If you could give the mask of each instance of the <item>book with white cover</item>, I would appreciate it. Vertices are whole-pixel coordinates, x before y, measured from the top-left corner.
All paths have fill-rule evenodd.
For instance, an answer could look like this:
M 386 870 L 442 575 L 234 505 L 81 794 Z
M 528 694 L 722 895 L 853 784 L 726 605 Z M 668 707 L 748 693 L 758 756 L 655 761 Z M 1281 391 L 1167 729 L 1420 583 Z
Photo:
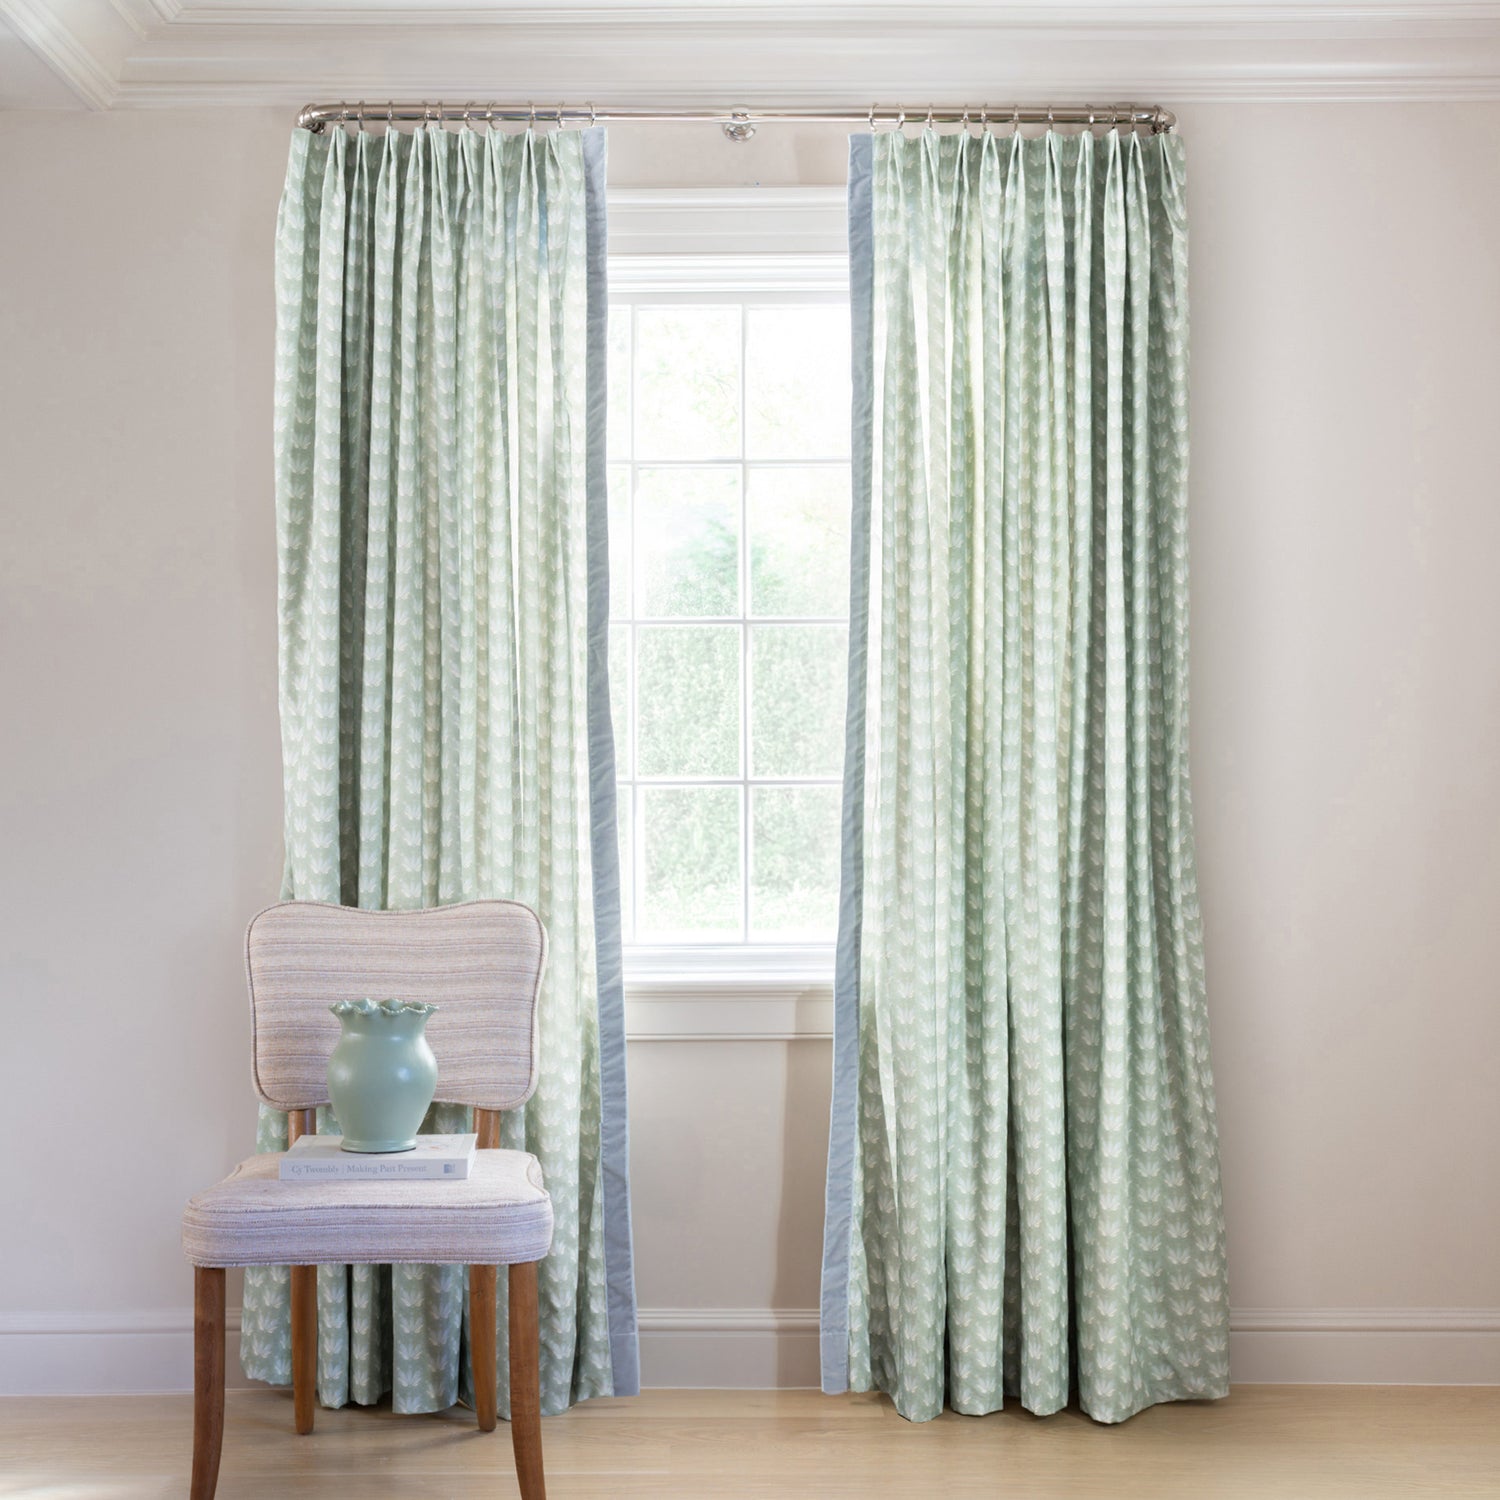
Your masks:
M 279 1179 L 291 1181 L 372 1180 L 463 1180 L 469 1177 L 476 1151 L 477 1134 L 420 1134 L 413 1150 L 374 1154 L 343 1152 L 341 1135 L 302 1135 L 280 1159 Z

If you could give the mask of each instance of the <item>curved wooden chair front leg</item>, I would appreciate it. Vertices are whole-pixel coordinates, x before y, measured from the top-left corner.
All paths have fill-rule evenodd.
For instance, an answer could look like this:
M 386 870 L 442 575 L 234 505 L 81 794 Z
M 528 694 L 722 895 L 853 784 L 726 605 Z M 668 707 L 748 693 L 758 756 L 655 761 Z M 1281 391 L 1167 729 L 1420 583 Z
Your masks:
M 498 1386 L 497 1352 L 497 1267 L 493 1265 L 470 1266 L 470 1345 L 475 1397 L 475 1407 L 479 1429 L 485 1432 L 493 1431 L 497 1424 Z
M 195 1266 L 194 1359 L 194 1431 L 190 1500 L 212 1500 L 216 1489 L 223 1435 L 225 1367 L 225 1271 L 221 1268 Z
M 509 1367 L 512 1435 L 521 1500 L 546 1500 L 540 1420 L 539 1323 L 537 1265 L 533 1262 L 509 1266 Z

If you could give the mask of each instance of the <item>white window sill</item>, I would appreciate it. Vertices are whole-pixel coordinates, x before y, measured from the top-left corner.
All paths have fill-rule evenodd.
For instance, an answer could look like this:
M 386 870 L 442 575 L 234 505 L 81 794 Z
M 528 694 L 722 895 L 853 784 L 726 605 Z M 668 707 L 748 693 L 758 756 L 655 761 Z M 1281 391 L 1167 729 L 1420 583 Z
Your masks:
M 827 944 L 777 948 L 727 947 L 681 948 L 627 948 L 624 957 L 627 1037 L 634 1041 L 788 1041 L 832 1036 L 833 947 Z

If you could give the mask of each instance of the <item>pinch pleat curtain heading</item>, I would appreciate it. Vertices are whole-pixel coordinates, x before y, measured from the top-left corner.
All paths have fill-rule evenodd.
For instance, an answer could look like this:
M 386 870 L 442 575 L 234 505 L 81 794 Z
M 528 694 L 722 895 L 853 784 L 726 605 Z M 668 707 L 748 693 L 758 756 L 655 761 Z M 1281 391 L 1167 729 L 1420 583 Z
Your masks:
M 604 487 L 604 132 L 505 133 L 423 126 L 412 132 L 294 132 L 277 236 L 276 481 L 286 862 L 284 897 L 405 910 L 483 897 L 513 897 L 536 907 L 549 933 L 549 964 L 540 1002 L 540 1085 L 530 1102 L 502 1118 L 502 1143 L 539 1156 L 556 1211 L 556 1238 L 540 1269 L 542 1403 L 549 1413 L 589 1396 L 634 1393 L 638 1384 L 626 1155 L 618 871 L 607 675 L 607 523 Z M 329 1406 L 391 1398 L 398 1412 L 441 1410 L 471 1390 L 463 1267 L 320 1267 L 318 1393 Z M 273 1269 L 246 1274 L 241 1356 L 246 1374 L 284 1385 L 290 1378 L 287 1274 Z M 285 1116 L 262 1110 L 260 1149 L 285 1148 Z M 469 1110 L 437 1105 L 425 1129 L 469 1130 Z M 506 1313 L 501 1278 L 499 1384 L 506 1407 Z M 318 1129 L 339 1128 L 325 1108 Z
M 1223 1224 L 1188 779 L 1186 474 L 1187 255 L 1182 144 L 1175 135 L 939 135 L 854 137 L 850 192 L 855 404 L 855 512 L 842 904 L 835 993 L 835 1068 L 822 1319 L 824 1387 L 886 1390 L 906 1417 L 990 1412 L 1011 1395 L 1036 1414 L 1076 1401 L 1097 1420 L 1120 1421 L 1153 1402 L 1227 1393 L 1227 1305 Z

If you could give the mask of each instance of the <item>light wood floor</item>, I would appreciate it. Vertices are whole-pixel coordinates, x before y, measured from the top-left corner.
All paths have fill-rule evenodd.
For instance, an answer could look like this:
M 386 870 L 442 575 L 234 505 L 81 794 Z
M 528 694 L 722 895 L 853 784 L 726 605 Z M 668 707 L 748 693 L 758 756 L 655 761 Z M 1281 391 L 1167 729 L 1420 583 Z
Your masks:
M 1241 1387 L 1223 1404 L 1160 1406 L 1117 1428 L 1103 1428 L 1072 1412 L 1040 1420 L 1016 1410 L 977 1419 L 947 1415 L 931 1424 L 907 1424 L 882 1397 L 823 1397 L 815 1392 L 652 1391 L 635 1400 L 596 1401 L 544 1422 L 550 1500 L 727 1500 L 887 1500 L 969 1500 L 1382 1500 L 1386 1497 L 1500 1497 L 1500 1388 L 1284 1387 Z M 430 1417 L 396 1417 L 383 1410 L 318 1411 L 314 1434 L 295 1438 L 288 1391 L 230 1391 L 219 1493 L 223 1500 L 350 1496 L 362 1500 L 516 1496 L 507 1426 L 479 1435 L 465 1409 Z M 0 1400 L 0 1495 L 66 1500 L 128 1500 L 185 1495 L 190 1443 L 189 1397 Z

